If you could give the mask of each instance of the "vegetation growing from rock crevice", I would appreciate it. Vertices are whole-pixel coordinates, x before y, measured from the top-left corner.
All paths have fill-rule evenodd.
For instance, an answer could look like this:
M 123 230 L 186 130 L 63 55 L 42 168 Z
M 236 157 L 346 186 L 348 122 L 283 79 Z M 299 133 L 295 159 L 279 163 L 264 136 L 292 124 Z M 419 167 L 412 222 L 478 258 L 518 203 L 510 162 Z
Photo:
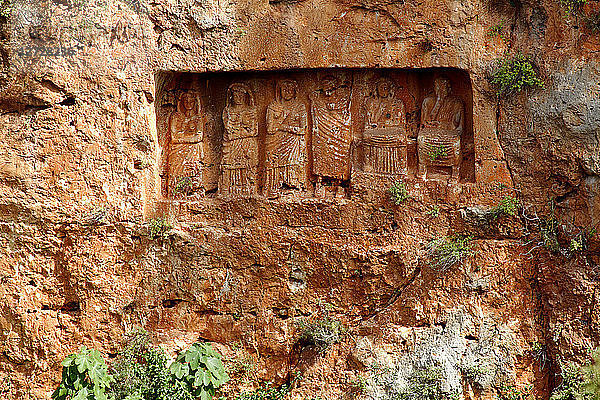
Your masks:
M 229 379 L 222 364 L 220 355 L 207 343 L 196 343 L 187 350 L 179 354 L 174 362 L 168 365 L 167 358 L 163 351 L 150 345 L 148 334 L 141 329 L 128 335 L 126 344 L 109 369 L 98 351 L 84 348 L 78 353 L 67 357 L 63 363 L 62 381 L 52 396 L 53 400 L 160 400 L 164 399 L 177 400 L 209 400 L 215 395 L 216 389 Z
M 11 9 L 10 0 L 0 0 L 0 18 L 4 18 L 5 19 L 9 17 L 10 15 Z
M 113 381 L 113 377 L 108 373 L 106 364 L 99 351 L 92 349 L 87 349 L 84 345 L 78 353 L 68 356 L 62 363 L 63 368 L 61 382 L 59 386 L 52 395 L 52 400 L 107 400 L 106 392 L 109 386 Z
M 506 97 L 517 93 L 529 88 L 533 89 L 544 87 L 544 82 L 540 79 L 532 61 L 526 56 L 521 53 L 518 53 L 512 56 L 506 55 L 498 61 L 498 65 L 492 73 L 491 82 L 497 87 L 497 95 L 500 97 Z
M 302 321 L 297 324 L 301 332 L 299 341 L 305 345 L 311 345 L 316 346 L 319 351 L 324 352 L 330 345 L 340 342 L 342 330 L 342 326 L 341 321 L 327 317 L 307 322 Z
M 505 215 L 516 217 L 519 211 L 520 205 L 519 201 L 515 197 L 509 196 L 505 196 L 499 203 L 499 204 L 493 207 L 490 211 L 495 219 L 500 216 Z
M 155 218 L 150 221 L 149 224 L 150 237 L 153 239 L 165 238 L 167 234 L 173 227 L 168 223 L 166 219 L 162 218 Z
M 550 400 L 593 400 L 591 394 L 586 391 L 586 378 L 582 368 L 577 364 L 570 362 L 566 363 L 561 361 L 560 365 L 561 371 L 560 375 L 561 377 L 561 383 L 552 392 Z
M 472 240 L 471 236 L 457 235 L 456 236 L 444 237 L 433 240 L 426 245 L 423 256 L 423 263 L 428 267 L 437 271 L 442 272 L 461 262 L 471 254 L 473 246 L 471 242 Z
M 571 14 L 580 10 L 582 6 L 586 4 L 588 0 L 560 0 L 561 5 L 566 9 L 567 13 Z
M 234 400 L 281 400 L 285 398 L 288 394 L 292 385 L 286 384 L 278 387 L 274 387 L 270 384 L 266 384 L 253 391 L 249 392 L 244 392 L 236 396 Z
M 394 204 L 399 205 L 403 203 L 410 198 L 406 185 L 402 182 L 396 182 L 388 189 L 390 197 Z
M 600 11 L 597 11 L 593 12 L 585 18 L 585 21 L 586 25 L 593 33 L 600 34 Z
M 442 385 L 443 381 L 442 376 L 442 370 L 437 367 L 416 369 L 407 379 L 406 385 L 400 389 L 396 398 L 398 400 L 437 400 L 458 398 L 458 393 L 453 393 L 449 394 L 444 391 Z

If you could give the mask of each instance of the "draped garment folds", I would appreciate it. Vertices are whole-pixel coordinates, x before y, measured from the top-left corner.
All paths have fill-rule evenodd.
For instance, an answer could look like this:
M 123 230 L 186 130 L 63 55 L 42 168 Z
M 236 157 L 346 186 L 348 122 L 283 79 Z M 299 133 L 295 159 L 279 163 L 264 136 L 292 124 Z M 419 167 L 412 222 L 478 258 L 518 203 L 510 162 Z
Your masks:
M 406 146 L 407 138 L 405 116 L 405 107 L 403 101 L 391 96 L 384 98 L 376 96 L 367 99 L 364 105 L 366 113 L 365 127 L 362 140 L 363 144 L 364 168 L 365 172 L 373 172 L 383 174 L 406 174 L 407 155 Z
M 223 112 L 223 118 L 225 129 L 221 167 L 222 171 L 221 191 L 233 194 L 250 194 L 255 192 L 257 175 L 258 159 L 258 125 L 256 108 L 252 106 L 227 106 Z
M 203 167 L 204 152 L 203 137 L 204 121 L 200 116 L 196 115 L 190 117 L 181 112 L 177 111 L 171 115 L 169 123 L 169 128 L 171 136 L 168 159 L 169 192 L 171 195 L 182 194 L 176 193 L 184 178 L 188 191 L 193 192 L 204 189 L 203 178 Z
M 443 99 L 438 99 L 435 97 L 428 97 L 423 104 L 422 127 L 418 136 L 418 151 L 420 160 L 426 160 L 426 164 L 440 166 L 454 166 L 460 161 L 461 133 L 460 125 L 462 122 L 463 110 L 464 106 L 462 100 L 457 97 L 451 96 Z
M 289 101 L 275 101 L 270 104 L 267 110 L 267 168 L 266 187 L 267 191 L 275 191 L 284 184 L 293 188 L 305 188 L 305 174 L 306 146 L 305 139 L 307 131 L 307 110 L 304 104 L 295 100 Z
M 351 132 L 351 119 L 349 103 L 349 96 L 336 96 L 337 93 L 329 97 L 319 94 L 312 97 L 313 135 L 313 170 L 316 175 L 344 180 L 349 178 L 350 148 L 352 139 Z

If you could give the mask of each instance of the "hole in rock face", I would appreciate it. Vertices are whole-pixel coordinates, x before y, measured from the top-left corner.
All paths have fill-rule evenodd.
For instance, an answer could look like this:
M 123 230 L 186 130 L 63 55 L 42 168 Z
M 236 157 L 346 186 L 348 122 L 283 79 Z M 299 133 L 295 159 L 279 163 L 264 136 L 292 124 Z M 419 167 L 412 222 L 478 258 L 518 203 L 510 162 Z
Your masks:
M 162 303 L 163 308 L 173 308 L 175 307 L 183 301 L 182 299 L 165 299 L 167 300 L 163 300 Z
M 473 98 L 471 81 L 467 71 L 454 68 L 403 69 L 399 68 L 334 68 L 269 71 L 245 71 L 204 73 L 160 72 L 155 75 L 157 89 L 155 105 L 159 145 L 165 155 L 161 192 L 166 198 L 200 200 L 204 197 L 248 197 L 260 195 L 270 198 L 289 193 L 299 197 L 352 197 L 355 184 L 365 185 L 366 190 L 380 190 L 383 180 L 428 179 L 466 183 L 475 181 L 475 162 L 473 130 Z
M 70 301 L 72 302 L 68 302 L 63 305 L 60 310 L 63 312 L 80 312 L 81 310 L 80 306 L 80 302 L 76 301 Z
M 77 100 L 73 97 L 69 96 L 59 103 L 59 105 L 66 106 L 71 106 L 75 105 L 76 101 Z

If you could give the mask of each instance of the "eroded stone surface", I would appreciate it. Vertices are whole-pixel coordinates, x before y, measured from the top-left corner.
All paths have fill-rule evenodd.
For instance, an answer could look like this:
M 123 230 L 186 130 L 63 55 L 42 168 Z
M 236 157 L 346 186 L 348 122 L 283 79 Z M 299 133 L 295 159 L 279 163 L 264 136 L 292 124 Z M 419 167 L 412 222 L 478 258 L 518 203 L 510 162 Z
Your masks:
M 549 215 L 549 198 L 565 231 L 596 225 L 598 212 L 597 139 L 598 37 L 566 14 L 557 1 L 525 2 L 518 9 L 499 2 L 334 0 L 330 1 L 103 1 L 14 1 L 9 21 L 2 20 L 0 182 L 0 390 L 12 399 L 47 398 L 60 377 L 60 360 L 83 344 L 114 354 L 123 333 L 138 324 L 151 331 L 155 341 L 172 352 L 202 338 L 214 341 L 229 358 L 238 342 L 255 360 L 256 378 L 282 383 L 296 369 L 305 373 L 292 398 L 354 398 L 353 385 L 367 365 L 356 354 L 357 343 L 374 343 L 374 351 L 390 364 L 422 350 L 416 337 L 431 343 L 450 344 L 451 312 L 458 309 L 474 325 L 455 338 L 458 344 L 485 343 L 485 323 L 506 333 L 519 355 L 509 364 L 518 385 L 531 382 L 543 398 L 556 383 L 557 357 L 583 361 L 589 348 L 598 345 L 598 238 L 590 238 L 587 252 L 569 257 L 539 247 L 539 219 Z M 167 134 L 184 138 L 189 167 L 202 170 L 203 184 L 189 187 L 218 194 L 223 147 L 209 145 L 215 124 L 223 124 L 225 103 L 206 121 L 175 112 L 177 95 L 165 102 L 165 83 L 157 72 L 238 74 L 236 81 L 245 81 L 247 74 L 302 69 L 378 71 L 382 68 L 442 68 L 466 70 L 472 89 L 472 112 L 465 112 L 466 126 L 473 126 L 473 142 L 467 145 L 468 179 L 458 183 L 406 176 L 409 202 L 396 207 L 385 192 L 395 179 L 384 174 L 331 176 L 353 182 L 344 199 L 303 197 L 168 198 L 164 175 L 168 168 Z M 539 67 L 547 87 L 534 93 L 521 93 L 498 104 L 487 77 L 491 66 L 508 48 L 529 54 Z M 442 275 L 419 265 L 422 247 L 432 239 L 458 233 L 474 235 L 474 255 Z M 346 326 L 349 334 L 322 355 L 297 346 L 297 321 L 322 315 L 322 303 L 331 304 L 327 312 Z M 531 219 L 505 217 L 482 222 L 475 210 L 489 210 L 505 196 L 518 194 Z M 407 125 L 417 128 L 418 110 L 434 85 L 428 84 L 403 99 Z M 462 383 L 464 398 L 492 398 L 498 388 L 485 374 L 479 386 Z M 144 220 L 164 215 L 175 227 L 164 240 L 151 239 Z M 239 134 L 241 116 L 253 116 L 251 100 L 227 112 L 228 133 Z M 289 160 L 270 160 L 259 150 L 268 148 L 266 139 L 258 144 L 258 168 L 272 168 L 272 180 L 283 177 L 274 170 Z M 397 126 L 394 118 L 382 121 L 367 100 L 354 104 L 378 127 Z M 529 351 L 535 342 L 546 345 L 548 360 L 543 366 Z M 290 126 L 307 131 L 305 149 L 313 149 L 310 117 Z M 267 129 L 267 115 L 257 119 L 258 131 L 275 133 L 271 146 L 281 144 L 280 131 Z M 473 365 L 497 346 L 471 345 Z M 507 41 L 488 36 L 489 27 L 505 21 Z M 303 107 L 278 104 L 273 96 L 263 108 L 299 110 Z M 407 170 L 418 167 L 418 160 L 407 143 Z M 299 80 L 297 93 L 314 93 Z M 204 97 L 191 108 L 209 109 Z M 291 186 L 303 183 L 288 172 Z M 452 368 L 445 378 L 456 377 L 460 368 Z M 401 108 L 397 100 L 381 108 Z M 303 102 L 309 117 L 313 102 Z M 570 238 L 561 234 L 563 248 Z

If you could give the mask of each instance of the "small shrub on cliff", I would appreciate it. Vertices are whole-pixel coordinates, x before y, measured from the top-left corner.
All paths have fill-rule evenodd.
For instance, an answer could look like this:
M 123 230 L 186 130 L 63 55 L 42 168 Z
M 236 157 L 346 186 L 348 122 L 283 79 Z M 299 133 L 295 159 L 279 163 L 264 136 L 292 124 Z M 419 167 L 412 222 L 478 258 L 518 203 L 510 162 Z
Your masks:
M 79 353 L 73 354 L 67 357 L 62 363 L 63 368 L 61 382 L 59 386 L 52 395 L 52 400 L 107 400 L 106 391 L 108 387 L 113 381 L 112 376 L 108 373 L 106 364 L 100 353 L 96 350 L 82 347 Z
M 125 345 L 110 368 L 111 375 L 98 350 L 88 350 L 84 348 L 78 353 L 67 357 L 63 362 L 63 376 L 61 384 L 52 395 L 52 400 L 197 400 L 209 400 L 214 396 L 216 389 L 229 379 L 220 360 L 220 356 L 208 343 L 196 343 L 184 352 L 180 353 L 174 362 L 169 366 L 164 352 L 159 348 L 151 348 L 148 333 L 139 329 L 128 335 Z
M 444 391 L 442 386 L 443 382 L 442 372 L 441 368 L 430 367 L 416 370 L 408 377 L 406 385 L 399 390 L 396 399 L 401 400 L 443 400 L 455 397 L 455 393 L 449 394 Z
M 580 10 L 587 2 L 589 0 L 560 0 L 561 5 L 566 9 L 567 13 L 571 14 L 576 12 Z
M 444 237 L 432 240 L 425 248 L 424 261 L 426 266 L 437 271 L 442 272 L 461 262 L 470 255 L 472 250 L 471 237 L 458 235 L 460 236 Z
M 583 368 L 584 373 L 586 378 L 586 383 L 585 387 L 586 391 L 591 395 L 591 400 L 600 400 L 600 348 L 598 348 L 592 353 L 593 363 Z
M 245 392 L 240 394 L 235 397 L 235 400 L 281 400 L 286 397 L 290 390 L 290 384 L 285 384 L 279 387 L 272 387 L 269 383 L 251 392 Z
M 596 11 L 594 12 L 593 12 L 588 16 L 585 18 L 586 25 L 591 31 L 597 34 L 600 34 L 600 11 Z
M 151 220 L 149 224 L 150 233 L 150 237 L 153 239 L 165 238 L 167 232 L 171 230 L 172 226 L 163 218 L 157 218 Z
M 389 193 L 392 201 L 397 205 L 403 204 L 406 200 L 410 198 L 406 185 L 402 182 L 395 182 L 389 189 Z
M 110 398 L 116 400 L 129 400 L 136 399 L 143 400 L 158 399 L 189 400 L 193 399 L 188 390 L 175 382 L 167 367 L 167 359 L 163 351 L 159 348 L 154 348 L 150 345 L 149 334 L 142 330 L 136 330 L 127 335 L 126 344 L 111 367 L 115 382 L 110 387 Z
M 301 321 L 298 325 L 301 332 L 300 341 L 305 345 L 315 345 L 319 351 L 324 351 L 331 345 L 340 341 L 342 329 L 341 321 L 327 317 L 308 322 Z
M 495 218 L 496 218 L 502 215 L 507 215 L 515 217 L 518 215 L 520 205 L 518 200 L 514 197 L 510 196 L 505 196 L 498 205 L 492 208 L 491 212 Z
M 532 385 L 527 385 L 527 386 L 520 388 L 513 386 L 503 386 L 500 393 L 500 400 L 528 400 L 532 399 L 532 395 L 533 387 Z
M 182 385 L 195 398 L 199 398 L 202 400 L 210 399 L 214 396 L 216 389 L 229 380 L 229 378 L 222 363 L 220 354 L 215 351 L 209 343 L 196 343 L 190 347 L 187 351 L 180 353 L 174 362 L 170 365 L 169 369 L 178 385 Z
M 191 177 L 179 177 L 174 188 L 174 193 L 176 194 L 189 195 L 192 193 L 193 189 L 193 182 Z
M 519 92 L 527 88 L 540 88 L 544 86 L 543 81 L 538 76 L 533 64 L 530 59 L 521 53 L 518 53 L 512 57 L 506 56 L 499 60 L 499 65 L 493 73 L 491 79 L 492 83 L 497 87 L 497 96 L 508 96 Z
M 560 363 L 561 371 L 561 384 L 553 390 L 551 394 L 550 400 L 592 400 L 593 398 L 591 393 L 587 392 L 586 387 L 587 383 L 585 374 L 582 368 L 578 365 L 574 363 Z
M 502 22 L 491 27 L 490 27 L 488 31 L 487 36 L 491 38 L 499 37 L 503 41 L 507 41 L 508 39 L 506 36 L 504 22 Z
M 560 244 L 558 240 L 558 220 L 553 216 L 546 219 L 541 220 L 540 233 L 542 244 L 545 248 L 551 251 L 556 252 L 560 251 Z
M 9 18 L 11 12 L 10 1 L 11 0 L 0 0 L 0 17 L 5 19 L 8 18 Z

